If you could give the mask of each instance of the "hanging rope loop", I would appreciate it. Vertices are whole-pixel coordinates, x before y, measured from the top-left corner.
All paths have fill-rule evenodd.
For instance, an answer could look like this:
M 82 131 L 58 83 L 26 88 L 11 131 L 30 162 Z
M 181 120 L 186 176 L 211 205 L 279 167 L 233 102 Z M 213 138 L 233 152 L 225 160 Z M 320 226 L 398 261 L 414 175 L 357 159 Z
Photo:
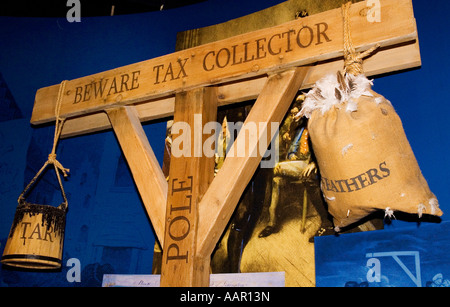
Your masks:
M 60 117 L 60 110 L 62 102 L 63 92 L 64 94 L 65 86 L 67 81 L 63 81 L 60 85 L 58 96 L 55 108 L 55 116 L 56 120 L 55 125 L 55 131 L 52 150 L 48 157 L 48 162 L 53 165 L 59 170 L 63 173 L 64 177 L 67 177 L 67 174 L 70 170 L 63 167 L 61 163 L 56 159 L 56 148 L 63 126 L 65 119 Z
M 351 32 L 349 12 L 350 7 L 352 3 L 348 2 L 342 6 L 342 12 L 344 20 L 344 73 L 349 74 L 358 75 L 363 73 L 363 59 L 371 54 L 375 50 L 381 46 L 379 44 L 361 53 L 357 53 L 354 47 L 351 36 Z
M 55 131 L 53 141 L 52 152 L 48 155 L 48 159 L 20 195 L 18 201 L 20 204 L 24 200 L 24 196 L 31 187 L 46 168 L 50 164 L 54 166 L 58 181 L 64 201 L 64 205 L 67 207 L 68 202 L 63 187 L 59 172 L 61 171 L 66 178 L 70 170 L 64 167 L 56 158 L 56 149 L 57 145 L 62 129 L 65 119 L 60 117 L 60 110 L 62 102 L 63 95 L 65 88 L 67 80 L 61 82 L 59 90 L 55 107 L 55 116 L 56 120 L 55 125 Z

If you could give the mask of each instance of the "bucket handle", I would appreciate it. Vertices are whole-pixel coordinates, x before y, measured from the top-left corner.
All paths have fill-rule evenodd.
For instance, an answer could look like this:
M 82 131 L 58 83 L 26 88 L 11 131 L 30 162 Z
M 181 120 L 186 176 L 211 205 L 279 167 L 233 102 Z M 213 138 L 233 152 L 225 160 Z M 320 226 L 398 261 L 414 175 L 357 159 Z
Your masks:
M 67 81 L 63 80 L 60 85 L 55 108 L 55 116 L 56 120 L 55 125 L 55 130 L 52 150 L 48 157 L 48 159 L 34 177 L 25 188 L 20 195 L 18 199 L 19 204 L 25 200 L 25 195 L 33 185 L 48 165 L 53 164 L 61 190 L 62 196 L 64 200 L 63 204 L 65 204 L 64 209 L 67 209 L 68 205 L 67 199 L 62 183 L 59 172 L 60 170 L 66 178 L 67 174 L 70 170 L 63 167 L 61 163 L 56 159 L 56 148 L 63 126 L 65 119 L 59 116 L 62 100 L 63 95 L 65 87 Z

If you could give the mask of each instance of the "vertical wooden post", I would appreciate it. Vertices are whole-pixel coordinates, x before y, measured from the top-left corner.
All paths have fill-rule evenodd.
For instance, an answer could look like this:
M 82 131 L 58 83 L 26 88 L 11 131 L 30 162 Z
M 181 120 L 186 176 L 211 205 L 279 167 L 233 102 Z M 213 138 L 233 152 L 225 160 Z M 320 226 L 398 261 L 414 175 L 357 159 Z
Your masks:
M 161 275 L 161 286 L 209 286 L 209 270 L 210 256 L 200 258 L 196 257 L 198 219 L 198 204 L 214 177 L 214 154 L 210 157 L 205 156 L 203 150 L 203 143 L 210 135 L 203 135 L 203 127 L 207 122 L 216 121 L 217 111 L 217 96 L 215 87 L 205 87 L 185 92 L 176 94 L 174 118 L 172 129 L 172 151 L 170 165 L 166 213 L 165 230 Z

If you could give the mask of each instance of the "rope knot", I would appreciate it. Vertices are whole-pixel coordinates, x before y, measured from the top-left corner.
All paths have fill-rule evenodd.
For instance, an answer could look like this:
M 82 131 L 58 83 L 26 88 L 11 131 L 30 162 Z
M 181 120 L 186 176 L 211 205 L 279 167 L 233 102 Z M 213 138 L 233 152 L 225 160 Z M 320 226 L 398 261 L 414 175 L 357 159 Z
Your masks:
M 56 153 L 50 153 L 48 157 L 48 163 L 51 164 L 52 164 L 63 173 L 64 177 L 66 177 L 69 175 L 66 173 L 70 172 L 70 169 L 64 168 L 62 164 L 56 159 Z
M 57 157 L 56 153 L 51 153 L 48 155 L 48 159 L 49 163 L 54 164 L 55 164 L 56 161 L 57 163 L 56 157 Z
M 349 55 L 345 57 L 344 63 L 345 73 L 349 73 L 355 75 L 355 76 L 364 72 L 362 66 L 363 62 L 361 58 L 358 55 L 354 54 L 349 54 Z

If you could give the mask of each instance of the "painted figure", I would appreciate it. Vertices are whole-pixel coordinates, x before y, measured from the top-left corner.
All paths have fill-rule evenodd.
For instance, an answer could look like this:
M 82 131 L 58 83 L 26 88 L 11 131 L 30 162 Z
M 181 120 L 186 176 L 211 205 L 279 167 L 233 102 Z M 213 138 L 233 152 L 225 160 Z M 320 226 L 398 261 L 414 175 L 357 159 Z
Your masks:
M 299 190 L 303 189 L 303 202 L 302 223 L 301 232 L 305 231 L 305 222 L 306 208 L 308 203 L 307 199 L 308 195 L 307 188 L 317 180 L 317 169 L 310 150 L 309 141 L 309 134 L 306 125 L 306 118 L 296 118 L 296 116 L 305 97 L 299 94 L 289 114 L 280 130 L 280 156 L 283 160 L 277 163 L 273 171 L 272 190 L 269 211 L 269 221 L 266 227 L 259 233 L 259 237 L 266 237 L 279 231 L 281 226 L 277 219 L 277 212 L 280 201 L 280 193 L 282 193 L 283 187 L 288 184 L 299 184 Z M 326 218 L 327 214 L 325 209 L 322 204 L 314 205 L 321 216 L 323 227 L 319 230 L 321 235 L 328 231 L 332 225 Z

